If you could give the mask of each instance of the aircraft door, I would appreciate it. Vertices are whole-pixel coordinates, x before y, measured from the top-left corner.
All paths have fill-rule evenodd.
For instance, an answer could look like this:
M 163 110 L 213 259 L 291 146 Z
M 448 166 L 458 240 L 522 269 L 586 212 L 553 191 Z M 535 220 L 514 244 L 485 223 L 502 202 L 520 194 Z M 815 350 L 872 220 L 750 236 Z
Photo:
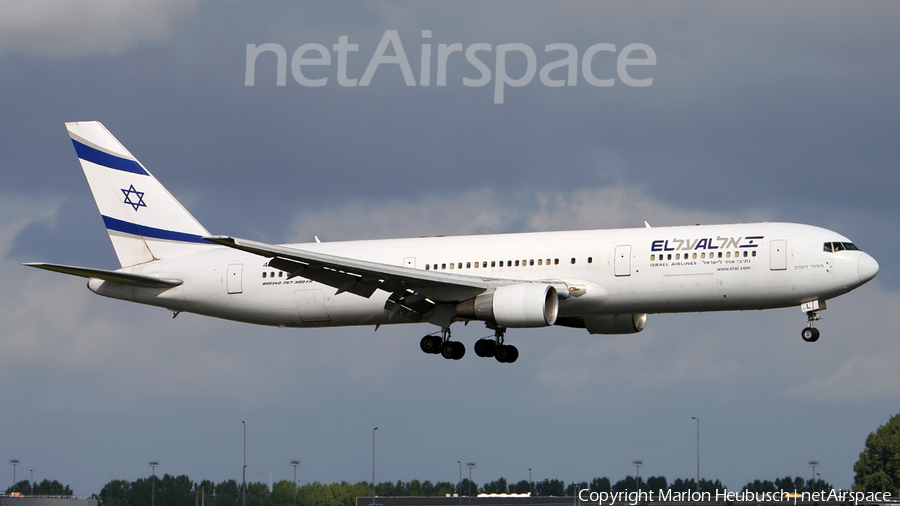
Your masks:
M 787 270 L 787 240 L 774 240 L 771 242 L 770 257 L 770 270 Z
M 614 268 L 615 272 L 615 276 L 630 276 L 631 245 L 621 245 L 616 247 L 615 254 L 615 264 Z
M 242 264 L 229 264 L 227 272 L 226 285 L 228 294 L 238 294 L 242 293 Z
M 299 314 L 301 321 L 305 323 L 322 322 L 326 322 L 331 321 L 326 309 L 323 291 L 318 289 L 311 289 L 309 290 L 299 290 L 295 292 L 295 296 Z

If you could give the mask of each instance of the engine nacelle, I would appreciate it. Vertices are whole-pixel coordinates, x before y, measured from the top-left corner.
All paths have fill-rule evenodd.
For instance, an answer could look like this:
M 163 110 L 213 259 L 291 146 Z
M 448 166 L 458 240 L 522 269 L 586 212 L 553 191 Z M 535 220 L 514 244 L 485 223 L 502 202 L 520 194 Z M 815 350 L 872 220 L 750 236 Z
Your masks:
M 558 311 L 558 297 L 556 289 L 551 285 L 546 285 L 534 283 L 523 283 L 512 285 L 502 286 L 493 291 L 459 303 L 456 308 L 458 316 L 470 319 L 496 322 L 500 326 L 509 328 L 540 327 L 552 325 L 556 322 Z
M 590 334 L 629 334 L 639 332 L 643 330 L 646 324 L 647 314 L 641 314 L 606 315 L 588 316 L 584 317 L 585 327 Z

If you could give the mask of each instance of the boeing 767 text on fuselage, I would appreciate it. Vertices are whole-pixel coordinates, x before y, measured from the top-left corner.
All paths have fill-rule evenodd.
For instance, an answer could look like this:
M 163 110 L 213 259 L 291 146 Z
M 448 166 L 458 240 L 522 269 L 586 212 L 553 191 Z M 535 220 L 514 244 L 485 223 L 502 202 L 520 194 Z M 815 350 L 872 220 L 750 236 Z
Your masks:
M 813 325 L 827 300 L 850 291 L 874 278 L 879 264 L 842 235 L 822 228 L 793 223 L 764 223 L 463 236 L 274 245 L 227 236 L 212 236 L 98 121 L 65 124 L 122 268 L 115 271 L 36 262 L 25 265 L 88 278 L 88 289 L 100 295 L 166 308 L 250 323 L 286 327 L 320 327 L 427 322 L 441 329 L 421 339 L 421 350 L 457 360 L 465 354 L 464 344 L 451 340 L 450 327 L 456 321 L 482 321 L 495 335 L 475 342 L 475 354 L 505 362 L 515 362 L 519 351 L 504 341 L 507 329 L 557 325 L 585 329 L 592 334 L 624 334 L 642 331 L 648 313 L 763 309 L 799 306 L 809 320 L 801 335 L 805 341 L 817 341 L 820 332 Z

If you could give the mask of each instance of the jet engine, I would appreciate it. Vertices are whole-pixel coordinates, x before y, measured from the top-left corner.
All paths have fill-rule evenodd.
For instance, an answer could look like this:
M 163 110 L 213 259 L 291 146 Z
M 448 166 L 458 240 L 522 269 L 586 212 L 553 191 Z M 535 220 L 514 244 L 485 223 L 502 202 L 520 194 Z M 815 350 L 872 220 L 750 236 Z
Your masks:
M 541 327 L 552 325 L 556 322 L 558 311 L 558 297 L 556 289 L 551 285 L 532 283 L 524 283 L 498 287 L 496 290 L 459 303 L 456 307 L 457 315 L 463 318 L 486 321 L 495 321 L 499 326 L 508 328 Z
M 640 314 L 602 315 L 579 317 L 569 317 L 559 318 L 557 325 L 575 328 L 586 328 L 590 334 L 630 334 L 639 332 L 643 330 L 645 326 L 647 317 L 646 313 Z

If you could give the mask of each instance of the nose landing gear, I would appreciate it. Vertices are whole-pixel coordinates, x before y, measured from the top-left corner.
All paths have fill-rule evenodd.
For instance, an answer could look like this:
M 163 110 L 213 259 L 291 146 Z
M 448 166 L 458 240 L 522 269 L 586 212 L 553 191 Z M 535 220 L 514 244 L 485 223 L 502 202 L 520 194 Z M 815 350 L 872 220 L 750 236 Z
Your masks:
M 802 305 L 801 308 L 806 314 L 808 319 L 808 326 L 802 330 L 801 335 L 802 339 L 807 342 L 814 342 L 818 340 L 820 336 L 820 331 L 813 326 L 815 321 L 821 320 L 822 317 L 818 314 L 817 310 L 825 310 L 825 302 L 813 301 Z

